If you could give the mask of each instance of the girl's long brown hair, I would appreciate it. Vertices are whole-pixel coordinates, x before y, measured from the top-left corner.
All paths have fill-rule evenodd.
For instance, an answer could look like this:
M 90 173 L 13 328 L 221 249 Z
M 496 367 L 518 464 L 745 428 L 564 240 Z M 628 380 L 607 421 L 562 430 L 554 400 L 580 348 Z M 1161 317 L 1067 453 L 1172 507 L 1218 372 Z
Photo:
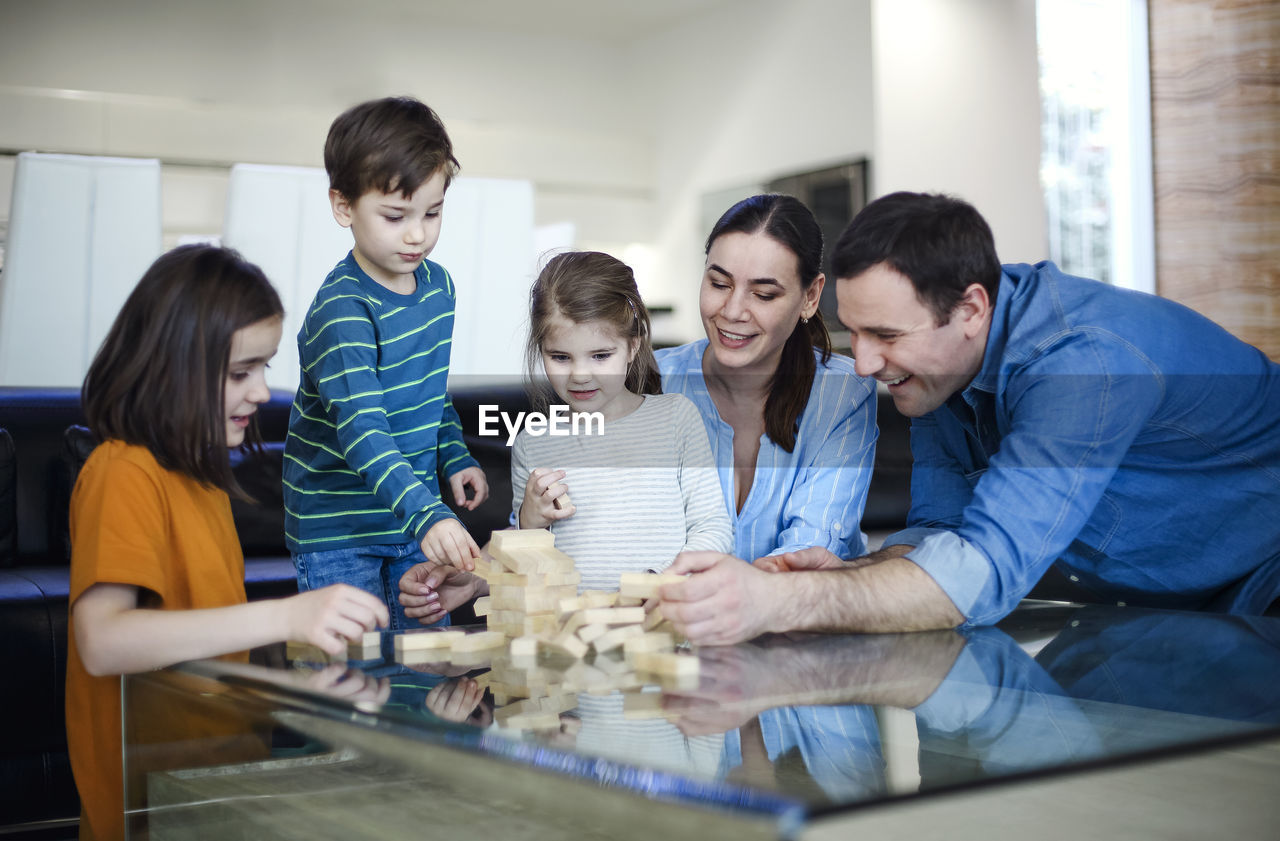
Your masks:
M 232 339 L 236 331 L 263 320 L 283 316 L 281 300 L 261 270 L 231 249 L 202 245 L 181 246 L 156 259 L 125 302 L 90 367 L 82 388 L 82 404 L 92 433 L 99 442 L 112 438 L 148 448 L 161 466 L 245 498 L 231 472 L 223 406 Z M 260 446 L 261 438 L 255 422 L 245 437 L 251 449 Z

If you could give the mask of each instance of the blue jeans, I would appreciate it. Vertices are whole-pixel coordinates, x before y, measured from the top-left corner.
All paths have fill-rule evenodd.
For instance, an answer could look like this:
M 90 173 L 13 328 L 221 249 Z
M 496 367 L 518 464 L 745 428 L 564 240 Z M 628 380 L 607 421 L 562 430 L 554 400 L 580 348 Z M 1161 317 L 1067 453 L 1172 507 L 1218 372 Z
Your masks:
M 335 583 L 344 583 L 366 591 L 384 600 L 389 608 L 391 631 L 422 627 L 417 619 L 406 617 L 398 599 L 400 578 L 412 567 L 426 561 L 417 542 L 411 541 L 401 544 L 386 544 L 366 545 L 303 553 L 293 554 L 299 591 L 315 590 Z M 434 626 L 448 626 L 450 621 L 447 615 Z

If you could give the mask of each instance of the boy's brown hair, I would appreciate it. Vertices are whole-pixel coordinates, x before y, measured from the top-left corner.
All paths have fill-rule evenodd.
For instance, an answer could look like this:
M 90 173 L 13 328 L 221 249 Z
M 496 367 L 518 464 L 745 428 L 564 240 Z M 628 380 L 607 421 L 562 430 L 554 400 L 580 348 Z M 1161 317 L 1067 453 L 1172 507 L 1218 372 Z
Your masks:
M 324 149 L 324 160 L 331 188 L 353 203 L 372 189 L 386 194 L 395 190 L 407 198 L 438 171 L 444 172 L 446 188 L 461 166 L 454 156 L 450 139 L 439 116 L 427 105 L 411 97 L 389 97 L 359 104 L 342 113 L 331 125 Z

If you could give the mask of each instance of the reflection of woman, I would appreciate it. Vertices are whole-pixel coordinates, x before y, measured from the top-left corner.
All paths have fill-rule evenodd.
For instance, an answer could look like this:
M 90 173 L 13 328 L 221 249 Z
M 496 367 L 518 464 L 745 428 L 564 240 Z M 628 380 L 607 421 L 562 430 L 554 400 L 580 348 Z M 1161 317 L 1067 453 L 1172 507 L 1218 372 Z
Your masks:
M 697 404 L 708 430 L 726 503 L 735 523 L 735 555 L 746 560 L 811 546 L 823 546 L 839 557 L 854 557 L 866 551 L 859 525 L 870 478 L 876 436 L 874 383 L 855 374 L 852 361 L 831 354 L 831 341 L 817 306 L 826 279 L 821 272 L 822 234 L 813 216 L 799 200 L 783 195 L 759 195 L 737 203 L 722 216 L 708 236 L 699 308 L 707 338 L 657 353 L 665 391 L 684 393 Z

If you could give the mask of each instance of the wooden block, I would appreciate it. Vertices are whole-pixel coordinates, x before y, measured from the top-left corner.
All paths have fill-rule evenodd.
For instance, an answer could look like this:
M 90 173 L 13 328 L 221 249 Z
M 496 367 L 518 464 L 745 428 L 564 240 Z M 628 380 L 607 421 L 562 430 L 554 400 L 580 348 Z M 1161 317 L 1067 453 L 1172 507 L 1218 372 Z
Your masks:
M 444 648 L 450 647 L 465 636 L 465 632 L 454 630 L 444 630 L 427 629 L 420 631 L 407 631 L 395 636 L 394 647 L 397 653 L 402 652 Z
M 555 499 L 553 503 L 556 508 L 560 510 L 564 510 L 571 506 L 572 504 L 569 494 L 565 492 Z
M 657 597 L 659 588 L 666 584 L 675 583 L 685 580 L 686 576 L 674 574 L 630 573 L 623 573 L 620 577 L 620 584 L 619 591 L 620 595 L 645 599 Z
M 616 601 L 616 606 L 621 607 L 627 607 L 642 606 L 647 600 L 643 598 L 621 595 L 619 595 Z
M 476 599 L 473 605 L 473 610 L 476 617 L 489 616 L 492 606 L 492 600 L 490 596 L 485 596 Z
M 491 555 L 495 551 L 506 552 L 533 547 L 554 548 L 554 537 L 548 529 L 504 529 L 492 531 L 489 547 Z
M 646 617 L 643 623 L 643 627 L 646 632 L 657 630 L 667 621 L 661 612 L 660 607 L 655 607 Z
M 582 642 L 590 644 L 610 631 L 609 626 L 602 624 L 591 624 L 584 626 L 577 630 L 576 635 Z
M 593 641 L 593 646 L 597 652 L 606 652 L 621 646 L 628 638 L 644 633 L 638 624 L 615 627 Z
M 483 579 L 488 580 L 494 573 L 491 561 L 483 556 L 474 560 L 474 565 L 473 574 Z
M 513 572 L 522 573 L 532 572 L 537 566 L 537 557 L 523 551 L 542 547 L 554 549 L 554 536 L 546 529 L 508 530 L 493 531 L 489 545 L 489 552 L 496 562 Z
M 670 652 L 674 650 L 674 641 L 670 633 L 660 632 L 648 632 L 627 639 L 624 644 L 624 652 L 628 657 L 644 652 Z
M 502 645 L 505 641 L 504 635 L 494 631 L 483 631 L 478 633 L 464 634 L 450 646 L 454 652 L 470 652 L 484 650 Z
M 667 712 L 662 705 L 663 696 L 662 692 L 640 692 L 623 692 L 623 718 L 633 720 L 653 719 L 658 718 L 675 717 L 674 713 Z
M 512 657 L 536 656 L 538 648 L 539 641 L 537 637 L 530 635 L 524 635 L 512 639 L 509 650 Z
M 663 676 L 696 677 L 699 673 L 700 664 L 697 657 L 663 652 L 638 652 L 634 658 L 634 663 L 637 670 Z
M 582 611 L 583 619 L 586 624 L 606 624 L 610 625 L 631 624 L 642 624 L 646 618 L 645 610 L 640 607 L 603 607 L 601 608 L 589 608 Z
M 579 598 L 584 599 L 584 608 L 608 607 L 613 606 L 616 602 L 617 596 L 616 592 L 596 590 L 586 590 L 579 594 Z
M 545 643 L 550 650 L 569 656 L 574 659 L 580 659 L 588 652 L 588 645 L 582 641 L 574 634 L 562 633 Z
M 313 644 L 297 641 L 287 641 L 286 646 L 286 659 L 291 660 L 316 663 L 345 662 L 348 658 L 348 654 L 345 650 L 339 654 L 331 655 Z

